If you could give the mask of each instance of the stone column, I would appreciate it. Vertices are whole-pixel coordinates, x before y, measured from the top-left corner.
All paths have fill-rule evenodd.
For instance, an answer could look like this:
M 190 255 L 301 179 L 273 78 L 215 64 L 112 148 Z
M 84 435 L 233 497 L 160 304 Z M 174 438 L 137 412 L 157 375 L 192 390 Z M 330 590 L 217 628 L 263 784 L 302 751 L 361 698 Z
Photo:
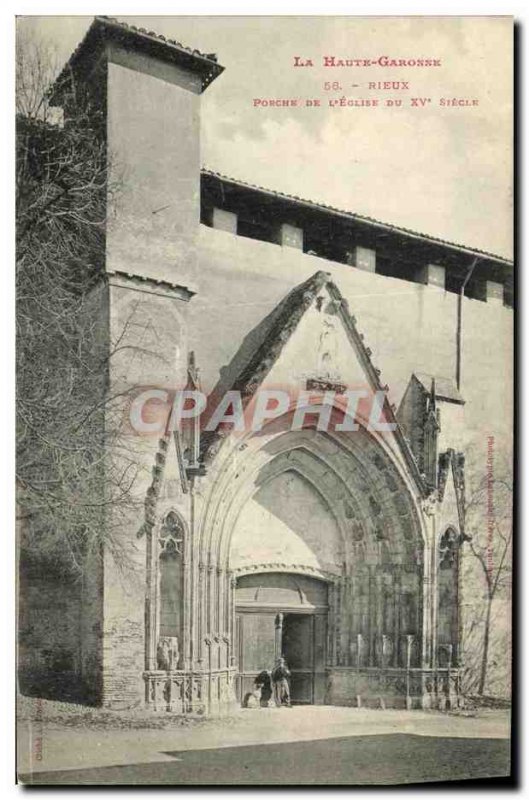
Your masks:
M 191 555 L 192 545 L 191 536 L 188 534 L 184 536 L 182 552 L 183 586 L 183 625 L 182 638 L 183 636 L 182 648 L 183 670 L 190 670 L 192 656 L 191 653 L 192 637 L 191 632 L 192 619 L 194 615 L 192 568 L 192 562 Z
M 275 623 L 275 655 L 276 659 L 282 656 L 282 642 L 283 620 L 283 615 L 280 611 L 276 616 Z
M 224 633 L 228 638 L 230 635 L 230 621 L 231 617 L 230 612 L 230 602 L 231 580 L 231 574 L 228 570 L 224 570 L 223 575 L 223 600 L 222 615 L 223 623 L 222 628 Z
M 436 541 L 432 551 L 432 572 L 430 600 L 431 606 L 431 664 L 432 668 L 436 668 L 438 664 L 438 655 L 437 651 L 438 643 L 438 632 L 437 630 L 438 624 L 438 545 Z
M 435 624 L 436 624 L 435 602 L 436 582 L 435 578 L 436 568 L 436 556 L 435 527 L 432 513 L 426 516 L 428 527 L 428 542 L 424 548 L 422 583 L 423 620 L 422 625 L 422 654 L 421 663 L 423 667 L 434 667 Z
M 198 595 L 198 580 L 195 545 L 195 525 L 196 503 L 195 490 L 193 480 L 190 485 L 190 499 L 189 503 L 190 517 L 189 529 L 184 544 L 184 584 L 186 588 L 186 597 L 189 604 L 184 610 L 184 617 L 187 635 L 187 647 L 185 651 L 187 655 L 187 662 L 186 669 L 191 669 L 197 657 L 197 627 L 200 604 L 200 599 Z
M 341 605 L 342 583 L 342 579 L 338 578 L 334 583 L 334 594 L 335 616 L 335 662 L 338 666 L 342 665 L 342 644 L 341 640 L 342 632 L 342 610 Z
M 223 593 L 224 585 L 223 581 L 224 577 L 222 568 L 218 566 L 216 570 L 216 589 L 215 612 L 215 631 L 221 634 L 224 632 L 223 605 Z
M 375 654 L 379 648 L 381 663 L 375 666 L 382 666 L 382 639 L 384 623 L 384 610 L 385 590 L 382 572 L 377 571 L 375 575 L 375 591 L 376 595 L 375 604 L 375 634 L 374 638 L 375 646 Z
M 197 637 L 198 664 L 202 666 L 204 658 L 204 642 L 205 632 L 204 619 L 206 603 L 205 594 L 205 577 L 206 565 L 201 561 L 198 566 L 198 581 L 197 604 L 198 607 L 196 611 L 198 624 L 197 627 Z
M 214 624 L 213 609 L 214 587 L 214 581 L 215 569 L 214 565 L 210 563 L 207 569 L 207 601 L 206 605 L 207 619 L 206 632 L 208 636 L 212 636 Z
M 400 629 L 401 625 L 401 570 L 400 566 L 395 566 L 395 570 L 393 574 L 393 590 L 394 622 L 393 637 L 394 641 L 393 662 L 393 666 L 398 666 L 399 660 Z
M 156 626 L 157 592 L 157 542 L 156 537 L 153 544 L 153 534 L 152 529 L 146 534 L 146 586 L 145 609 L 145 670 L 156 670 L 157 666 L 156 659 L 156 641 L 157 633 Z
M 427 501 L 423 506 L 425 520 L 427 524 L 427 543 L 424 549 L 423 572 L 422 580 L 423 612 L 422 647 L 421 667 L 435 670 L 436 662 L 435 646 L 436 642 L 435 630 L 436 622 L 436 593 L 437 589 L 436 572 L 436 552 L 437 548 L 435 518 L 435 504 Z M 432 707 L 436 690 L 435 683 L 435 671 L 423 677 L 422 702 L 423 708 Z
M 328 602 L 329 606 L 327 640 L 327 659 L 330 666 L 336 666 L 336 630 L 335 605 L 334 578 L 328 587 Z
M 368 665 L 374 667 L 375 657 L 376 616 L 375 578 L 374 572 L 375 568 L 371 564 L 368 568 L 369 572 L 368 585 L 368 640 L 369 644 Z
M 230 666 L 235 666 L 237 662 L 238 658 L 236 649 L 238 645 L 236 638 L 236 613 L 235 602 L 236 582 L 236 578 L 233 572 L 229 572 L 230 599 L 228 611 L 229 613 L 229 626 L 230 648 Z
M 347 660 L 347 665 L 352 665 L 352 653 L 354 640 L 355 630 L 353 610 L 354 610 L 354 599 L 355 583 L 352 575 L 346 575 L 346 597 L 347 619 L 346 644 Z

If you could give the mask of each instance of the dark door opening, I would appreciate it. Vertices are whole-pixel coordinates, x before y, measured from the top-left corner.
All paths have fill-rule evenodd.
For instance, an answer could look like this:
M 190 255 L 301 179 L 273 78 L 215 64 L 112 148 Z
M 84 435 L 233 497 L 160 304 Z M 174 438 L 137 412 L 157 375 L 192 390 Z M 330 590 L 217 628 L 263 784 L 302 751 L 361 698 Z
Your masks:
M 291 673 L 290 684 L 291 703 L 296 704 L 310 704 L 314 702 L 314 615 L 294 614 L 283 615 L 282 638 L 282 654 L 285 659 Z

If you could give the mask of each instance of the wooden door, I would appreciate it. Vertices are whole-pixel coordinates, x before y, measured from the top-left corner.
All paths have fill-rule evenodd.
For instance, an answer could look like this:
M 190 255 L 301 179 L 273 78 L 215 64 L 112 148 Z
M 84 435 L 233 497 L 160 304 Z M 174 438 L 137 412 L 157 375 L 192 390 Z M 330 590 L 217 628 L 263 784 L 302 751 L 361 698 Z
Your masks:
M 307 576 L 284 573 L 256 573 L 240 577 L 237 581 L 235 602 L 236 606 L 236 631 L 238 674 L 236 681 L 237 698 L 242 703 L 249 692 L 253 691 L 255 678 L 264 670 L 272 671 L 277 657 L 284 655 L 292 673 L 291 688 L 293 703 L 324 703 L 326 681 L 327 585 L 322 581 Z
M 237 631 L 239 672 L 237 678 L 237 699 L 242 703 L 247 693 L 253 691 L 255 678 L 264 670 L 272 671 L 276 656 L 276 638 L 275 613 L 251 613 L 238 613 L 236 617 Z

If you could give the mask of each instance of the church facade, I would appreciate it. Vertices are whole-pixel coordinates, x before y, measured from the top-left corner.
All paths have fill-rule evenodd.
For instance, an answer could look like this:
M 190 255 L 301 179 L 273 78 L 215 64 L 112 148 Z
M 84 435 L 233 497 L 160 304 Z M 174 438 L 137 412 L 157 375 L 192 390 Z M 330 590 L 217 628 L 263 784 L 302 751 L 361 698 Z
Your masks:
M 461 566 L 465 550 L 465 451 L 472 442 L 490 434 L 510 448 L 512 397 L 509 381 L 495 381 L 493 392 L 483 385 L 506 372 L 512 340 L 512 264 L 499 257 L 244 183 L 200 168 L 200 96 L 223 71 L 215 58 L 106 18 L 97 18 L 57 83 L 56 102 L 68 109 L 67 78 L 72 75 L 104 105 L 109 166 L 123 182 L 119 193 L 109 199 L 105 260 L 92 307 L 109 342 L 122 338 L 128 345 L 111 361 L 110 390 L 155 388 L 166 396 L 185 387 L 218 399 L 236 391 L 246 414 L 262 393 L 288 389 L 289 397 L 307 397 L 300 419 L 291 403 L 260 427 L 224 425 L 205 431 L 199 420 L 181 432 L 153 426 L 151 435 L 130 434 L 143 468 L 137 490 L 144 505 L 122 524 L 122 535 L 133 565 L 125 576 L 106 553 L 87 577 L 75 601 L 77 612 L 54 628 L 52 645 L 71 654 L 69 669 L 96 690 L 97 702 L 114 707 L 145 705 L 178 713 L 219 713 L 244 704 L 258 674 L 284 655 L 291 671 L 292 702 L 382 707 L 454 709 L 460 703 L 461 633 L 465 594 Z M 343 402 L 351 388 L 366 396 L 347 425 Z M 36 632 L 21 663 L 30 665 L 44 645 Z M 369 402 L 382 397 L 375 425 Z

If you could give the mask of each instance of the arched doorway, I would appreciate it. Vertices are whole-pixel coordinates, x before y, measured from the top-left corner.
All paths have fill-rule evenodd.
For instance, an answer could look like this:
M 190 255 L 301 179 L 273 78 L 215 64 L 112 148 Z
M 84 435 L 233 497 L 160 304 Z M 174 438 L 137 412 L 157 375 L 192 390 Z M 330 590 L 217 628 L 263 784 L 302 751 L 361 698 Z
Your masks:
M 244 575 L 237 579 L 235 594 L 236 638 L 238 673 L 236 680 L 236 693 L 238 701 L 242 704 L 247 694 L 253 690 L 256 677 L 265 670 L 271 670 L 278 656 L 284 657 L 291 672 L 290 686 L 292 704 L 310 704 L 323 702 L 325 693 L 325 671 L 328 621 L 328 587 L 326 581 L 298 574 L 272 572 Z
M 418 706 L 430 688 L 431 625 L 430 584 L 425 578 L 430 562 L 425 556 L 425 535 L 422 512 L 401 464 L 386 444 L 361 427 L 352 435 L 323 432 L 310 428 L 297 431 L 269 431 L 237 445 L 237 458 L 219 453 L 210 475 L 211 489 L 201 522 L 197 556 L 197 587 L 199 602 L 190 641 L 196 642 L 197 661 L 210 672 L 216 664 L 228 664 L 236 698 L 241 702 L 261 670 L 270 669 L 278 651 L 297 639 L 299 653 L 286 653 L 301 672 L 307 660 L 311 678 L 294 677 L 300 684 L 297 702 L 345 705 Z M 317 603 L 321 614 L 303 607 L 292 587 L 287 609 L 283 605 L 277 578 L 260 576 L 301 576 L 324 584 L 327 597 Z M 321 670 L 306 641 L 321 651 Z M 276 622 L 281 622 L 281 647 L 276 638 Z M 315 617 L 309 623 L 301 620 L 304 615 Z

